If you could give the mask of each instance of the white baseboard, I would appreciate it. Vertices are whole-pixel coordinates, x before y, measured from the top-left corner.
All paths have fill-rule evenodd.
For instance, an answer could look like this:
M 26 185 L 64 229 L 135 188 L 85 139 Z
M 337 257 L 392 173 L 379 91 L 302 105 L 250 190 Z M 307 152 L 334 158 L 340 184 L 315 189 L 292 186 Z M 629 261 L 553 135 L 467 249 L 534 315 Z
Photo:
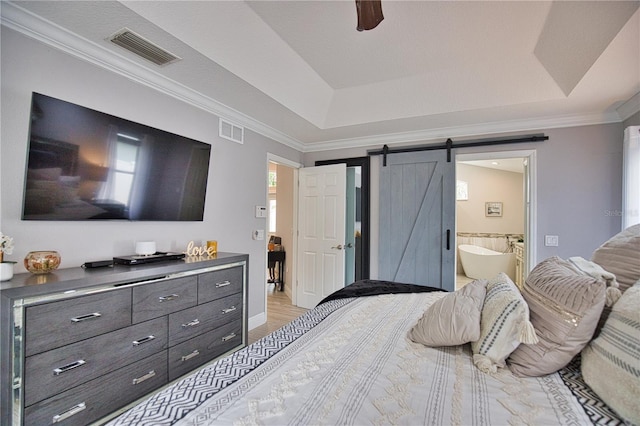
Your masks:
M 251 330 L 261 325 L 265 324 L 267 320 L 265 311 L 259 314 L 249 318 L 248 321 L 248 330 Z

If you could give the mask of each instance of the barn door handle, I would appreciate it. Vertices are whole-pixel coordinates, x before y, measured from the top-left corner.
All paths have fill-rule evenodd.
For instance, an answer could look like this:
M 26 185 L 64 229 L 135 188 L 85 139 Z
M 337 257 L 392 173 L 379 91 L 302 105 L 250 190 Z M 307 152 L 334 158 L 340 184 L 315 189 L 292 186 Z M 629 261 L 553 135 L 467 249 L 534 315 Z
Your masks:
M 449 250 L 450 250 L 450 235 L 451 233 L 449 229 L 447 229 L 446 234 L 446 249 Z

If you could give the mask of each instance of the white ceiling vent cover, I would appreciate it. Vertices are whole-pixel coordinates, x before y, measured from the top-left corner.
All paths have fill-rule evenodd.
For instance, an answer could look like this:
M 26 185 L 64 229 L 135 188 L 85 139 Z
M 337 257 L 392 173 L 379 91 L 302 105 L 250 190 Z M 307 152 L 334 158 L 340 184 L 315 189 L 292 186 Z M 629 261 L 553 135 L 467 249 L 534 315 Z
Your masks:
M 169 64 L 176 61 L 180 60 L 181 58 L 154 44 L 153 43 L 127 28 L 124 28 L 112 35 L 108 40 L 119 46 L 123 47 L 131 52 L 160 66 Z
M 244 137 L 244 128 L 229 122 L 221 118 L 220 117 L 219 124 L 219 136 L 223 138 L 231 140 L 238 143 L 243 143 Z

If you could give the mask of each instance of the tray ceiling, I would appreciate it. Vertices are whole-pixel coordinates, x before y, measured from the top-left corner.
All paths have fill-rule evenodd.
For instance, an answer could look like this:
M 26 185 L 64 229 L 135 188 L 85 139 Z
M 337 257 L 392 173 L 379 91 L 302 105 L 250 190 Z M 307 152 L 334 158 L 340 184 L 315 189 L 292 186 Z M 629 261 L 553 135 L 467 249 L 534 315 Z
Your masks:
M 401 142 L 621 121 L 640 109 L 640 72 L 640 14 L 638 1 L 502 2 L 476 1 L 382 1 L 385 20 L 372 31 L 357 32 L 355 2 L 346 1 L 14 1 L 10 11 L 3 1 L 3 24 L 14 28 L 19 20 L 48 23 L 92 47 L 91 54 L 128 61 L 136 66 L 141 79 L 148 74 L 184 88 L 196 98 L 212 101 L 221 116 L 227 108 L 232 120 L 304 151 L 373 144 Z M 126 27 L 183 59 L 162 68 L 108 42 L 108 37 Z

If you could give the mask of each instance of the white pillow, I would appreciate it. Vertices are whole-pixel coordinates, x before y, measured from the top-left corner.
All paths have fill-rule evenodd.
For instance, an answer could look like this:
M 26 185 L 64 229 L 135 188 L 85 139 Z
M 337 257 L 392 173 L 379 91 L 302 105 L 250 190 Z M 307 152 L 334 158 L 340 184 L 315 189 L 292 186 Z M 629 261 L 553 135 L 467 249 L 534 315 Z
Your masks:
M 433 303 L 408 333 L 408 338 L 417 343 L 432 347 L 460 345 L 480 339 L 480 316 L 486 292 L 486 280 L 476 280 L 466 285 L 461 289 L 447 295 Z
M 632 424 L 640 424 L 640 280 L 627 289 L 620 299 L 616 302 L 599 336 L 588 344 L 582 352 L 582 363 L 581 367 L 583 378 L 596 394 L 626 421 Z
M 472 343 L 473 359 L 475 365 L 482 371 L 488 373 L 496 372 L 498 367 L 504 367 L 506 358 L 522 343 L 538 343 L 535 331 L 529 320 L 529 310 L 527 304 L 516 286 L 505 273 L 500 273 L 488 282 L 484 304 L 482 310 L 480 324 L 480 338 Z

